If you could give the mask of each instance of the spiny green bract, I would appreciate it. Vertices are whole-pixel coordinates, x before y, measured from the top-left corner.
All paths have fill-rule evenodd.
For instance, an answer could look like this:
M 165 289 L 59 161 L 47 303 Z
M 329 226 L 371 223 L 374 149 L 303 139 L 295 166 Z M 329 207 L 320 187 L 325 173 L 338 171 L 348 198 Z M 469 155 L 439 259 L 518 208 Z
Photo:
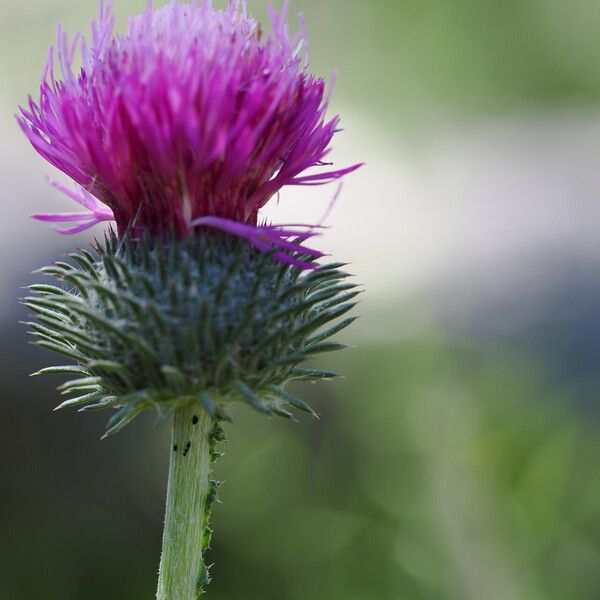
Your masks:
M 336 263 L 306 271 L 281 263 L 235 238 L 219 234 L 181 239 L 119 239 L 111 232 L 93 252 L 81 251 L 70 255 L 71 263 L 59 262 L 40 271 L 59 279 L 62 285 L 33 285 L 29 288 L 37 294 L 24 300 L 38 319 L 28 324 L 39 345 L 74 359 L 77 364 L 44 368 L 37 374 L 66 373 L 76 377 L 59 388 L 63 394 L 77 395 L 57 407 L 83 407 L 79 410 L 117 409 L 108 424 L 107 436 L 120 430 L 145 409 L 155 408 L 161 418 L 168 418 L 178 407 L 195 401 L 216 418 L 228 418 L 225 408 L 228 402 L 241 401 L 266 414 L 290 417 L 289 406 L 312 413 L 310 406 L 283 390 L 290 379 L 317 380 L 336 376 L 333 372 L 299 368 L 300 362 L 319 353 L 344 347 L 326 340 L 353 322 L 353 317 L 340 318 L 354 306 L 353 299 L 359 292 Z

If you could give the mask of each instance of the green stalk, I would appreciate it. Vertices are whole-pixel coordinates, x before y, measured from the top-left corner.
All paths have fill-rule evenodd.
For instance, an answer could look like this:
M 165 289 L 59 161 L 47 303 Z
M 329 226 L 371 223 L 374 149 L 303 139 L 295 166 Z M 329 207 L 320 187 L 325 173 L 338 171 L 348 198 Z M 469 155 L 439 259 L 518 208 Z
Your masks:
M 211 435 L 214 425 L 213 420 L 197 405 L 192 404 L 177 410 L 174 416 L 163 539 L 157 595 L 157 600 L 197 600 L 208 579 L 208 573 L 203 561 L 202 550 L 207 545 L 208 527 L 208 516 L 211 500 L 209 496 L 214 489 L 210 479 L 211 459 Z

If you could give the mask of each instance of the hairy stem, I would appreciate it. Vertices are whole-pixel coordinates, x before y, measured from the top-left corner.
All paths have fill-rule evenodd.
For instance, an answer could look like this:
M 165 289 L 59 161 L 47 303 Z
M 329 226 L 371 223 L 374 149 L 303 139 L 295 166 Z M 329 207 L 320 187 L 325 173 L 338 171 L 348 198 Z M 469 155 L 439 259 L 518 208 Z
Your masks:
M 207 582 L 208 574 L 203 559 L 202 553 L 207 533 L 210 496 L 213 486 L 210 479 L 211 457 L 211 433 L 215 423 L 198 405 L 191 405 L 179 409 L 174 416 L 163 541 L 158 583 L 157 600 L 196 600 Z

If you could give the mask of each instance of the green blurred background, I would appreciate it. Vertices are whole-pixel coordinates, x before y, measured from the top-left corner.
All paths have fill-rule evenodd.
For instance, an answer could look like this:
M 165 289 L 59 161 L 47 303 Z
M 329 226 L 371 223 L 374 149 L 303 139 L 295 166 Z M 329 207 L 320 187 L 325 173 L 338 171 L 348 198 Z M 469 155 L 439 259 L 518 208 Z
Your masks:
M 301 390 L 316 405 L 322 420 L 270 421 L 240 408 L 227 432 L 226 456 L 216 466 L 224 501 L 214 512 L 213 582 L 207 596 L 214 599 L 341 600 L 590 600 L 600 598 L 600 412 L 598 408 L 600 344 L 600 218 L 598 156 L 600 149 L 600 4 L 592 0 L 293 0 L 291 12 L 304 11 L 311 39 L 312 69 L 323 74 L 339 72 L 333 109 L 342 114 L 343 127 L 333 156 L 339 164 L 366 159 L 368 165 L 349 180 L 329 222 L 335 226 L 321 243 L 337 257 L 352 261 L 357 280 L 366 284 L 359 325 L 343 336 L 356 347 L 324 363 L 346 374 L 346 380 Z M 65 239 L 27 218 L 32 211 L 69 209 L 69 202 L 44 185 L 43 174 L 55 174 L 28 148 L 11 115 L 35 88 L 57 19 L 71 31 L 85 30 L 97 7 L 94 0 L 3 0 L 0 9 L 0 171 L 3 195 L 0 225 L 0 387 L 1 391 L 0 600 L 140 600 L 153 597 L 159 556 L 167 463 L 168 429 L 143 418 L 118 437 L 100 443 L 104 417 L 50 412 L 58 399 L 52 382 L 26 377 L 51 358 L 28 344 L 17 299 L 35 276 L 29 272 L 89 240 L 85 235 Z M 286 192 L 271 215 L 282 223 L 291 217 L 310 222 L 322 215 L 334 190 Z M 143 9 L 144 0 L 116 0 L 121 27 L 126 14 Z M 263 0 L 251 0 L 251 10 L 264 17 Z

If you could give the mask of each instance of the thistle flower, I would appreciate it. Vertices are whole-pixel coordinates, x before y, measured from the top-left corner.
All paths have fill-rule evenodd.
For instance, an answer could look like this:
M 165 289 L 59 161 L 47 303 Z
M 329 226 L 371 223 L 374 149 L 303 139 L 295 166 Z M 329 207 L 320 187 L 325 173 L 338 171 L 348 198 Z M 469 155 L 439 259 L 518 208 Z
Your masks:
M 246 12 L 245 4 L 232 0 L 225 11 L 215 10 L 209 0 L 184 5 L 175 1 L 158 10 L 149 9 L 130 20 L 126 34 L 115 35 L 111 5 L 100 1 L 100 17 L 92 26 L 91 45 L 78 35 L 70 44 L 61 28 L 43 75 L 39 101 L 21 109 L 20 125 L 37 152 L 76 183 L 75 191 L 54 181 L 50 183 L 85 208 L 85 212 L 33 215 L 41 221 L 71 224 L 60 233 L 75 234 L 103 221 L 117 221 L 93 251 L 82 250 L 40 271 L 59 280 L 59 285 L 35 284 L 25 302 L 37 318 L 28 324 L 39 345 L 74 360 L 74 364 L 47 367 L 37 373 L 75 376 L 58 388 L 69 397 L 57 408 L 78 407 L 81 411 L 113 409 L 106 436 L 120 431 L 141 413 L 154 408 L 160 420 L 172 420 L 173 434 L 158 600 L 189 600 L 201 594 L 210 577 L 201 553 L 210 545 L 209 515 L 219 485 L 208 476 L 231 404 L 242 402 L 265 414 L 293 418 L 292 409 L 315 412 L 285 388 L 293 379 L 314 381 L 335 377 L 335 373 L 298 366 L 308 358 L 344 347 L 328 340 L 355 320 L 346 315 L 358 293 L 339 263 L 318 265 L 322 253 L 303 244 L 318 234 L 320 226 L 260 222 L 259 211 L 272 196 L 286 185 L 314 186 L 335 181 L 361 166 L 334 169 L 325 162 L 339 120 L 325 118 L 329 101 L 324 81 L 308 73 L 304 29 L 290 38 L 285 23 L 286 3 L 280 14 L 269 9 L 273 32 L 268 36 Z M 76 48 L 81 48 L 82 68 L 74 74 Z M 62 80 L 56 79 L 55 62 L 60 66 Z
M 38 104 L 30 98 L 28 108 L 21 108 L 20 125 L 38 153 L 82 187 L 81 193 L 66 192 L 87 208 L 92 196 L 108 208 L 99 213 L 81 214 L 81 224 L 67 232 L 80 231 L 113 214 L 119 232 L 176 233 L 187 236 L 200 226 L 216 228 L 247 239 L 261 249 L 276 247 L 287 251 L 302 251 L 290 238 L 306 239 L 316 233 L 311 227 L 295 228 L 258 226 L 259 211 L 283 186 L 310 186 L 333 182 L 361 165 L 334 170 L 325 163 L 332 138 L 338 129 L 338 118 L 325 119 L 329 102 L 324 81 L 308 73 L 307 44 L 303 29 L 290 37 L 285 23 L 286 3 L 280 15 L 270 8 L 273 33 L 267 36 L 239 2 L 230 2 L 227 10 L 216 11 L 208 0 L 186 4 L 174 2 L 154 12 L 150 5 L 144 13 L 130 19 L 126 34 L 115 36 L 111 4 L 101 0 L 99 20 L 92 25 L 91 46 L 78 34 L 71 43 L 59 26 L 56 49 L 52 49 L 43 75 Z M 76 220 L 76 214 L 35 216 L 41 220 Z M 77 47 L 81 48 L 82 67 L 78 74 L 73 73 Z M 289 252 L 277 254 L 278 259 L 290 262 Z M 57 81 L 56 62 L 63 80 Z M 318 167 L 313 174 L 304 173 L 312 167 Z

